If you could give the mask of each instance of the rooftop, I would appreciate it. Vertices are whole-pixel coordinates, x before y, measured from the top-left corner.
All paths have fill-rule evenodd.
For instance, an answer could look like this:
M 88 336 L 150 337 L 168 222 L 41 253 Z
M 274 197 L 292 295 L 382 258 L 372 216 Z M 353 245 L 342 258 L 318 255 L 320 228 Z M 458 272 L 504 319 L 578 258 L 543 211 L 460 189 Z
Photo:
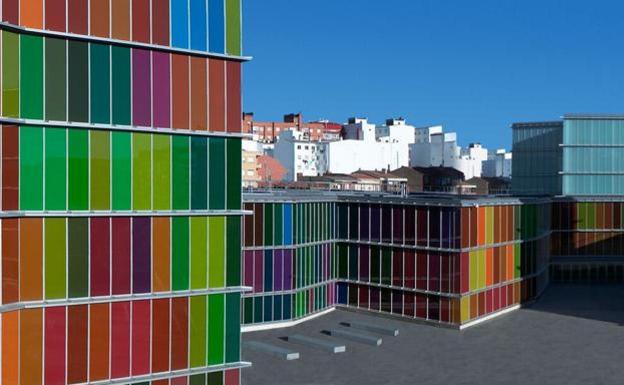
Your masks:
M 538 302 L 530 306 L 462 331 L 436 327 L 363 313 L 339 310 L 290 328 L 243 334 L 243 341 L 261 341 L 300 352 L 300 359 L 295 361 L 280 360 L 263 353 L 243 348 L 243 360 L 253 362 L 253 366 L 242 371 L 242 385 L 276 385 L 331 384 L 375 385 L 380 384 L 409 385 L 418 383 L 435 384 L 607 384 L 621 383 L 624 368 L 621 364 L 622 328 L 624 321 L 624 286 L 573 286 L 551 285 Z M 339 322 L 357 321 L 399 328 L 399 337 L 383 337 L 382 346 L 376 347 L 335 339 L 346 345 L 346 353 L 333 354 L 281 341 L 280 337 L 296 334 L 332 339 L 319 333 L 324 329 L 339 328 Z

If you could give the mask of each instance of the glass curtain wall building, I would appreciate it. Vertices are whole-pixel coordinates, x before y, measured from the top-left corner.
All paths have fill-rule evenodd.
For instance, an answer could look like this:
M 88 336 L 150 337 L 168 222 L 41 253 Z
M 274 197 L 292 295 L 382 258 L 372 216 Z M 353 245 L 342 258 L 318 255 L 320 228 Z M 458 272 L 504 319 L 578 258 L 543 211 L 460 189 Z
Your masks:
M 550 212 L 549 200 L 543 199 L 484 198 L 480 199 L 441 198 L 434 196 L 412 197 L 405 199 L 387 196 L 346 195 L 326 193 L 303 196 L 295 192 L 278 194 L 245 194 L 245 208 L 255 213 L 245 221 L 245 257 L 243 265 L 244 284 L 254 287 L 254 293 L 245 293 L 243 302 L 244 324 L 249 325 L 283 324 L 337 305 L 457 326 L 464 326 L 490 315 L 516 306 L 539 295 L 548 283 Z M 313 252 L 305 252 L 311 245 Z
M 0 33 L 1 243 L 0 296 L 1 384 L 43 384 L 122 383 L 166 385 L 186 384 L 239 384 L 239 369 L 248 365 L 240 360 L 240 304 L 241 214 L 241 62 L 241 0 L 2 0 Z

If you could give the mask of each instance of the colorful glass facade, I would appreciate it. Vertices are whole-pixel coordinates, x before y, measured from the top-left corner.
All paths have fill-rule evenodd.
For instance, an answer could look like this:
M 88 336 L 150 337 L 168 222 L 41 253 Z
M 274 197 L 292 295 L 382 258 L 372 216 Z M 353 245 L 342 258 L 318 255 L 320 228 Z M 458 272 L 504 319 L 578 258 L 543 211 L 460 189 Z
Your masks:
M 243 320 L 246 325 L 295 320 L 335 305 L 345 306 L 417 319 L 460 326 L 537 297 L 548 283 L 550 219 L 550 204 L 548 200 L 533 199 L 525 200 L 497 198 L 487 199 L 443 199 L 432 197 L 402 199 L 387 197 L 377 199 L 357 196 L 323 194 L 315 198 L 283 195 L 246 194 L 246 209 L 254 212 L 254 216 L 245 219 L 245 258 L 243 264 L 244 284 L 254 287 L 254 294 L 244 293 Z M 327 298 L 325 293 L 300 294 L 301 285 L 335 285 L 335 296 Z M 304 267 L 311 266 L 312 279 L 298 281 L 297 263 L 291 263 L 292 256 L 304 252 Z M 332 250 L 327 259 L 305 252 L 310 245 L 303 242 L 315 242 L 310 246 Z M 282 289 L 294 287 L 296 297 L 284 299 Z M 294 207 L 313 214 L 309 217 L 290 214 Z M 304 310 L 299 312 L 297 295 L 305 296 Z M 290 312 L 275 311 L 286 302 Z M 289 235 L 298 233 L 312 237 L 304 239 Z M 276 213 L 283 220 L 274 221 Z
M 1 9 L 0 64 L 1 263 L 0 272 L 0 384 L 43 384 L 122 383 L 168 385 L 216 384 L 240 384 L 240 369 L 248 365 L 240 360 L 241 278 L 242 207 L 241 196 L 241 62 L 240 0 L 66 0 L 3 0 Z
M 261 194 L 250 194 L 245 202 L 245 209 L 254 213 L 244 218 L 244 257 L 242 275 L 244 285 L 254 289 L 244 294 L 242 309 L 244 325 L 289 321 L 296 320 L 327 309 L 334 306 L 336 269 L 334 256 L 335 250 L 335 201 L 319 199 L 313 200 L 288 198 L 280 199 L 273 196 L 262 197 Z

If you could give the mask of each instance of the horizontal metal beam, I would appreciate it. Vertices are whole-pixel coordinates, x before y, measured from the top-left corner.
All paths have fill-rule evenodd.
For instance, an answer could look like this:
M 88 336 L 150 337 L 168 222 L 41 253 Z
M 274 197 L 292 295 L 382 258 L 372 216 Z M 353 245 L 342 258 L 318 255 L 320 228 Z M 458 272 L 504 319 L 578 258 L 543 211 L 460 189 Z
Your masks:
M 380 346 L 382 343 L 382 338 L 374 336 L 353 332 L 347 330 L 339 329 L 332 329 L 324 332 L 333 337 L 337 337 L 347 339 L 356 342 L 368 345 L 375 346 Z
M 341 324 L 355 329 L 364 330 L 384 335 L 395 336 L 399 336 L 399 330 L 394 328 L 375 325 L 365 323 L 357 322 L 342 322 Z
M 283 348 L 266 343 L 257 341 L 250 341 L 243 344 L 247 348 L 259 351 L 287 360 L 295 360 L 300 358 L 299 353 L 285 348 Z
M 316 338 L 300 335 L 293 335 L 286 338 L 290 342 L 298 343 L 310 347 L 315 348 L 333 353 L 342 353 L 346 351 L 346 347 L 343 345 L 337 345 L 331 342 Z

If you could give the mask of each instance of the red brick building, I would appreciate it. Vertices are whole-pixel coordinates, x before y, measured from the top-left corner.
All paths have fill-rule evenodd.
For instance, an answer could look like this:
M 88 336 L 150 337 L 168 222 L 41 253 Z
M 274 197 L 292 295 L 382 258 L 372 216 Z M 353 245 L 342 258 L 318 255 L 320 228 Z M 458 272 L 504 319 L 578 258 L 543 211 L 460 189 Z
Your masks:
M 283 122 L 268 121 L 270 122 L 254 121 L 254 113 L 243 113 L 243 133 L 253 134 L 253 140 L 265 143 L 274 143 L 281 132 L 289 130 L 295 130 L 303 132 L 305 137 L 311 141 L 330 140 L 340 140 L 343 125 L 326 121 L 304 122 L 303 117 L 301 113 L 284 115 Z

